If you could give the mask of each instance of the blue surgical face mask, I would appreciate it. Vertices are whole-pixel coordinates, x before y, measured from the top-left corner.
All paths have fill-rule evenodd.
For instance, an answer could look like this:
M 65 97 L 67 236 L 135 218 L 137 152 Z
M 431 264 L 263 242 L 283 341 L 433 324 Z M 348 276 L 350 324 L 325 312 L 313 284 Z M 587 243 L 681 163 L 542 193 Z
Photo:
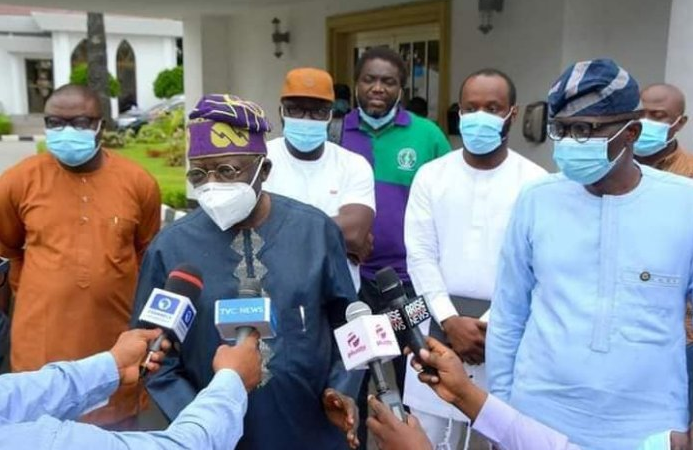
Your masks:
M 369 125 L 372 129 L 377 130 L 382 128 L 393 121 L 398 111 L 399 104 L 401 100 L 401 91 L 399 92 L 397 100 L 391 109 L 384 115 L 380 117 L 376 118 L 369 115 L 359 104 L 358 106 L 358 110 L 360 118 Z M 358 102 L 358 95 L 357 97 L 357 104 Z
M 101 124 L 97 130 L 87 129 L 82 131 L 71 126 L 66 126 L 61 130 L 45 129 L 46 145 L 51 154 L 55 157 L 62 163 L 70 167 L 77 167 L 91 160 L 96 154 L 99 148 L 96 142 L 96 135 L 98 134 Z
M 388 113 L 383 116 L 376 118 L 369 115 L 359 106 L 358 109 L 360 118 L 375 130 L 379 130 L 394 120 L 397 112 L 397 105 L 395 105 Z
M 556 164 L 566 177 L 583 185 L 591 185 L 604 178 L 614 167 L 625 152 L 625 146 L 613 161 L 609 161 L 608 154 L 608 144 L 625 130 L 633 122 L 631 121 L 610 138 L 589 138 L 583 143 L 571 138 L 564 138 L 554 143 L 554 152 L 553 157 Z
M 503 118 L 483 111 L 479 111 L 471 113 L 460 114 L 459 127 L 460 134 L 462 138 L 465 150 L 475 155 L 485 155 L 491 153 L 499 147 L 504 139 L 501 135 L 503 128 L 508 117 L 512 114 L 512 110 Z
M 666 123 L 659 122 L 647 119 L 641 119 L 642 129 L 641 133 L 638 139 L 634 144 L 634 153 L 638 156 L 646 157 L 657 153 L 665 148 L 674 138 L 668 139 L 669 130 L 678 123 L 681 117 L 679 117 L 674 123 L 670 125 Z
M 329 120 L 325 121 L 304 119 L 300 119 L 283 116 L 284 123 L 283 132 L 285 139 L 298 151 L 304 153 L 309 153 L 315 150 L 322 145 L 327 140 L 328 134 L 328 128 Z

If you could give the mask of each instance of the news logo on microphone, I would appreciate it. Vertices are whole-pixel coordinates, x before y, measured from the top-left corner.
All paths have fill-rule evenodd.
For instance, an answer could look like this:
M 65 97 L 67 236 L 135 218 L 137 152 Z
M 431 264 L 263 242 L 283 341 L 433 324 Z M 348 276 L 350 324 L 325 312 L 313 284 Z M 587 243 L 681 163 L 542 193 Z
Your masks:
M 154 288 L 139 317 L 139 321 L 160 327 L 165 330 L 171 330 L 175 336 L 180 342 L 184 341 L 196 315 L 196 310 L 191 301 L 188 297 L 158 288 Z
M 367 368 L 370 361 L 377 359 L 388 361 L 400 355 L 401 352 L 394 333 L 387 317 L 383 315 L 364 315 L 349 322 L 334 331 L 336 341 L 346 370 L 361 369 Z
M 404 320 L 399 310 L 387 311 L 386 316 L 389 318 L 391 326 L 395 333 L 403 332 L 407 330 L 407 325 Z
M 417 326 L 423 322 L 431 318 L 428 308 L 423 297 L 417 297 L 406 304 L 404 308 L 407 315 L 412 326 Z
M 194 319 L 196 314 L 194 310 L 191 305 L 188 305 L 185 310 L 182 316 L 182 319 L 185 324 L 189 327 L 190 327 Z
M 168 295 L 158 293 L 154 299 L 152 303 L 154 309 L 168 314 L 173 314 L 178 306 L 180 302 L 177 298 L 174 298 Z
M 223 340 L 235 341 L 239 327 L 250 327 L 256 329 L 260 334 L 261 338 L 271 338 L 275 337 L 276 324 L 274 316 L 271 306 L 271 299 L 264 297 L 252 298 L 222 299 L 216 301 L 215 306 L 215 324 Z

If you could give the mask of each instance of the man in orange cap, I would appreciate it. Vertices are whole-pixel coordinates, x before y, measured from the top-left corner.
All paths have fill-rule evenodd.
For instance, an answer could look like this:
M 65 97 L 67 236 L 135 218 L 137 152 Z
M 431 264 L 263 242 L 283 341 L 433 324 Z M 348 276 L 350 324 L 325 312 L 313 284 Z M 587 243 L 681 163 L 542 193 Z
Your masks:
M 265 190 L 286 196 L 318 208 L 334 219 L 344 235 L 353 280 L 358 291 L 360 282 L 358 264 L 367 258 L 372 248 L 372 238 L 370 234 L 375 212 L 374 177 L 371 167 L 365 158 L 328 141 L 328 126 L 332 116 L 332 107 L 335 99 L 332 77 L 323 70 L 312 68 L 299 68 L 290 71 L 286 77 L 282 91 L 280 112 L 283 126 L 283 136 L 267 142 L 268 157 L 271 161 L 273 169 L 264 185 Z

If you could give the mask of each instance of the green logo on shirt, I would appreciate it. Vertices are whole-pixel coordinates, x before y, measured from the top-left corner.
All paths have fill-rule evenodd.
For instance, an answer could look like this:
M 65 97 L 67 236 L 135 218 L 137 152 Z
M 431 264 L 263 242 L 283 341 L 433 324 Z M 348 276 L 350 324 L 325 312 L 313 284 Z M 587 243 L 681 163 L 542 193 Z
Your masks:
M 416 151 L 412 148 L 404 148 L 399 151 L 397 158 L 398 164 L 398 168 L 402 170 L 408 171 L 412 171 L 415 169 L 417 160 L 417 155 Z

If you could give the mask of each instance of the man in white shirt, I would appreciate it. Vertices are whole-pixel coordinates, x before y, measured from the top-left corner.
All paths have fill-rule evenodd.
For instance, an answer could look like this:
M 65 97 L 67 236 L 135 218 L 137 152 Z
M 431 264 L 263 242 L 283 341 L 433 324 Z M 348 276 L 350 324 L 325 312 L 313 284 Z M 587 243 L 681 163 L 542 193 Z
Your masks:
M 272 170 L 263 187 L 266 191 L 286 196 L 316 207 L 335 220 L 344 235 L 351 273 L 357 292 L 360 286 L 358 264 L 366 259 L 372 248 L 371 229 L 375 213 L 374 177 L 372 168 L 364 157 L 349 151 L 327 140 L 327 129 L 332 116 L 332 107 L 334 100 L 333 82 L 331 76 L 323 70 L 311 68 L 297 68 L 287 74 L 282 91 L 280 112 L 283 126 L 283 136 L 267 142 L 268 157 L 272 164 Z
M 453 152 L 423 166 L 415 176 L 405 216 L 405 239 L 408 269 L 417 293 L 425 297 L 435 321 L 440 325 L 452 347 L 468 365 L 467 370 L 474 381 L 484 387 L 485 376 L 483 368 L 486 323 L 476 318 L 465 316 L 465 304 L 484 304 L 475 300 L 490 301 L 494 287 L 496 268 L 505 229 L 516 198 L 523 184 L 546 173 L 542 168 L 508 148 L 507 135 L 517 114 L 515 86 L 507 75 L 494 69 L 485 69 L 470 75 L 462 84 L 460 91 L 460 131 L 463 143 L 461 151 Z M 405 382 L 404 401 L 421 421 L 432 443 L 454 449 L 459 446 L 466 417 L 457 409 L 439 399 L 431 389 L 419 382 L 416 374 L 409 366 Z M 451 300 L 451 295 L 465 298 L 459 301 L 460 315 Z M 424 324 L 424 332 L 428 332 L 429 324 Z

